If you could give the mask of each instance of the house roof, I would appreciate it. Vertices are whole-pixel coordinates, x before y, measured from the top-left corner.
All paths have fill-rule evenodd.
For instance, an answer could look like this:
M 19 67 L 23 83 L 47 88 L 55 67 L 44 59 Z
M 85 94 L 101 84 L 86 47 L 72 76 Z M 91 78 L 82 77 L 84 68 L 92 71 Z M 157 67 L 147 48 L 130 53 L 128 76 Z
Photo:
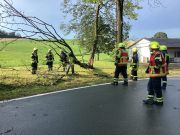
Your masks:
M 174 47 L 172 48 L 179 47 L 180 49 L 180 39 L 179 38 L 175 38 L 161 39 L 147 38 L 142 38 L 138 40 L 136 42 L 130 46 L 128 47 L 130 47 L 141 41 L 143 39 L 145 39 L 151 41 L 156 41 L 160 43 L 162 45 L 166 45 L 168 47 Z
M 180 39 L 176 38 L 162 39 L 158 39 L 148 38 L 144 38 L 150 41 L 156 41 L 160 43 L 162 45 L 166 45 L 168 47 L 180 47 Z
M 128 48 L 130 48 L 130 47 L 135 45 L 135 44 L 139 42 L 143 39 L 146 39 L 144 38 L 140 38 L 142 39 L 138 39 L 138 40 L 133 42 L 133 43 L 128 45 Z
M 131 40 L 129 41 L 127 41 L 127 47 L 131 46 L 136 42 Z

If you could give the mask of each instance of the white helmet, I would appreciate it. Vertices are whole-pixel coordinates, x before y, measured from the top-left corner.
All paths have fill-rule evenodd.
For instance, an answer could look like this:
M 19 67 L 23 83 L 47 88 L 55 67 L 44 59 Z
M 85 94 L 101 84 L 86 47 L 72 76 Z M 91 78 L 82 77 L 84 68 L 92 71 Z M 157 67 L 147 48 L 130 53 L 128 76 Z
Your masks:
M 35 48 L 34 47 L 33 51 L 37 51 L 39 49 Z

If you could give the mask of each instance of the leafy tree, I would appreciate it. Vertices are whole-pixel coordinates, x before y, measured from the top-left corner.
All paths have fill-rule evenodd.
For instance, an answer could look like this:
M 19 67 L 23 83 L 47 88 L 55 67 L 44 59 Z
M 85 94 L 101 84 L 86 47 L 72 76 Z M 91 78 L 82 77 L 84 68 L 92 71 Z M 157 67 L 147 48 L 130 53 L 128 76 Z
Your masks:
M 72 31 L 76 32 L 76 37 L 80 39 L 81 43 L 81 45 L 86 45 L 86 48 L 90 51 L 91 49 L 91 55 L 89 60 L 89 64 L 93 67 L 94 55 L 98 48 L 99 53 L 100 52 L 106 52 L 110 51 L 114 47 L 115 37 L 118 37 L 115 31 L 117 30 L 116 25 L 117 27 L 116 20 L 116 4 L 114 1 L 110 0 L 97 0 L 99 1 L 93 0 L 87 0 L 83 1 L 81 0 L 77 0 L 77 2 L 73 4 L 70 2 L 66 2 L 63 10 L 67 17 L 71 14 L 72 18 L 67 25 L 66 21 L 65 23 L 61 25 L 61 28 L 64 29 L 67 34 L 71 32 Z M 140 9 L 140 7 L 137 3 L 133 3 L 132 0 L 127 0 L 124 7 L 127 8 L 124 13 L 124 16 L 126 16 L 126 19 L 137 19 L 137 15 L 135 12 L 136 9 Z M 121 25 L 123 26 L 124 38 L 128 39 L 128 31 L 130 30 L 130 26 L 129 24 L 124 22 L 125 25 Z M 108 28 L 109 32 L 107 30 Z M 105 30 L 103 29 L 106 28 Z
M 168 37 L 166 33 L 164 32 L 159 32 L 155 33 L 156 34 L 152 37 L 155 39 L 168 39 Z

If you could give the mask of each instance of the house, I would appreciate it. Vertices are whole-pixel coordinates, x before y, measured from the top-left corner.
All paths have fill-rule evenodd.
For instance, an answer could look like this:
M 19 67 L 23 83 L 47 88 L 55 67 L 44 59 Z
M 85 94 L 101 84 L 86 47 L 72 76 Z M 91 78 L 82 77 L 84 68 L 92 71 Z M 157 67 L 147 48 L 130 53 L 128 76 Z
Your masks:
M 171 62 L 180 63 L 180 39 L 171 38 L 167 39 L 159 39 L 147 38 L 143 38 L 141 39 L 140 39 L 130 46 L 128 47 L 129 49 L 129 54 L 131 58 L 132 54 L 132 48 L 136 47 L 138 49 L 139 59 L 140 63 L 147 63 L 150 57 L 150 51 L 149 46 L 151 41 L 156 41 L 160 43 L 160 45 L 166 45 L 168 49 L 168 52 L 170 56 L 170 60 Z

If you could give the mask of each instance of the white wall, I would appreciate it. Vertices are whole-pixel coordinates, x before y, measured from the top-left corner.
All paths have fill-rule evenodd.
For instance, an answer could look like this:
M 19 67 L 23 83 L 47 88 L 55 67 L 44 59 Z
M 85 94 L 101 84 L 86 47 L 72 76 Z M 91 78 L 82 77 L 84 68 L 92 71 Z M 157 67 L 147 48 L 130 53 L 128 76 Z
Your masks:
M 135 48 L 136 47 L 138 51 L 139 58 L 139 62 L 142 63 L 146 63 L 150 56 L 150 52 L 149 47 L 150 41 L 146 40 L 147 39 L 142 39 L 142 40 L 138 42 L 138 43 L 133 46 L 129 48 L 129 54 L 131 59 L 132 55 L 132 48 Z
M 141 63 L 147 63 L 147 59 L 148 61 L 150 57 L 150 48 L 149 50 L 150 41 L 145 39 L 140 40 L 138 43 L 137 43 L 131 47 L 129 49 L 129 55 L 131 60 L 132 54 L 132 48 L 136 48 L 138 49 L 139 61 Z M 170 58 L 173 58 L 174 62 L 180 62 L 180 57 L 175 57 L 174 59 L 174 52 L 180 51 L 180 49 L 170 49 L 169 47 L 168 52 L 170 56 Z

